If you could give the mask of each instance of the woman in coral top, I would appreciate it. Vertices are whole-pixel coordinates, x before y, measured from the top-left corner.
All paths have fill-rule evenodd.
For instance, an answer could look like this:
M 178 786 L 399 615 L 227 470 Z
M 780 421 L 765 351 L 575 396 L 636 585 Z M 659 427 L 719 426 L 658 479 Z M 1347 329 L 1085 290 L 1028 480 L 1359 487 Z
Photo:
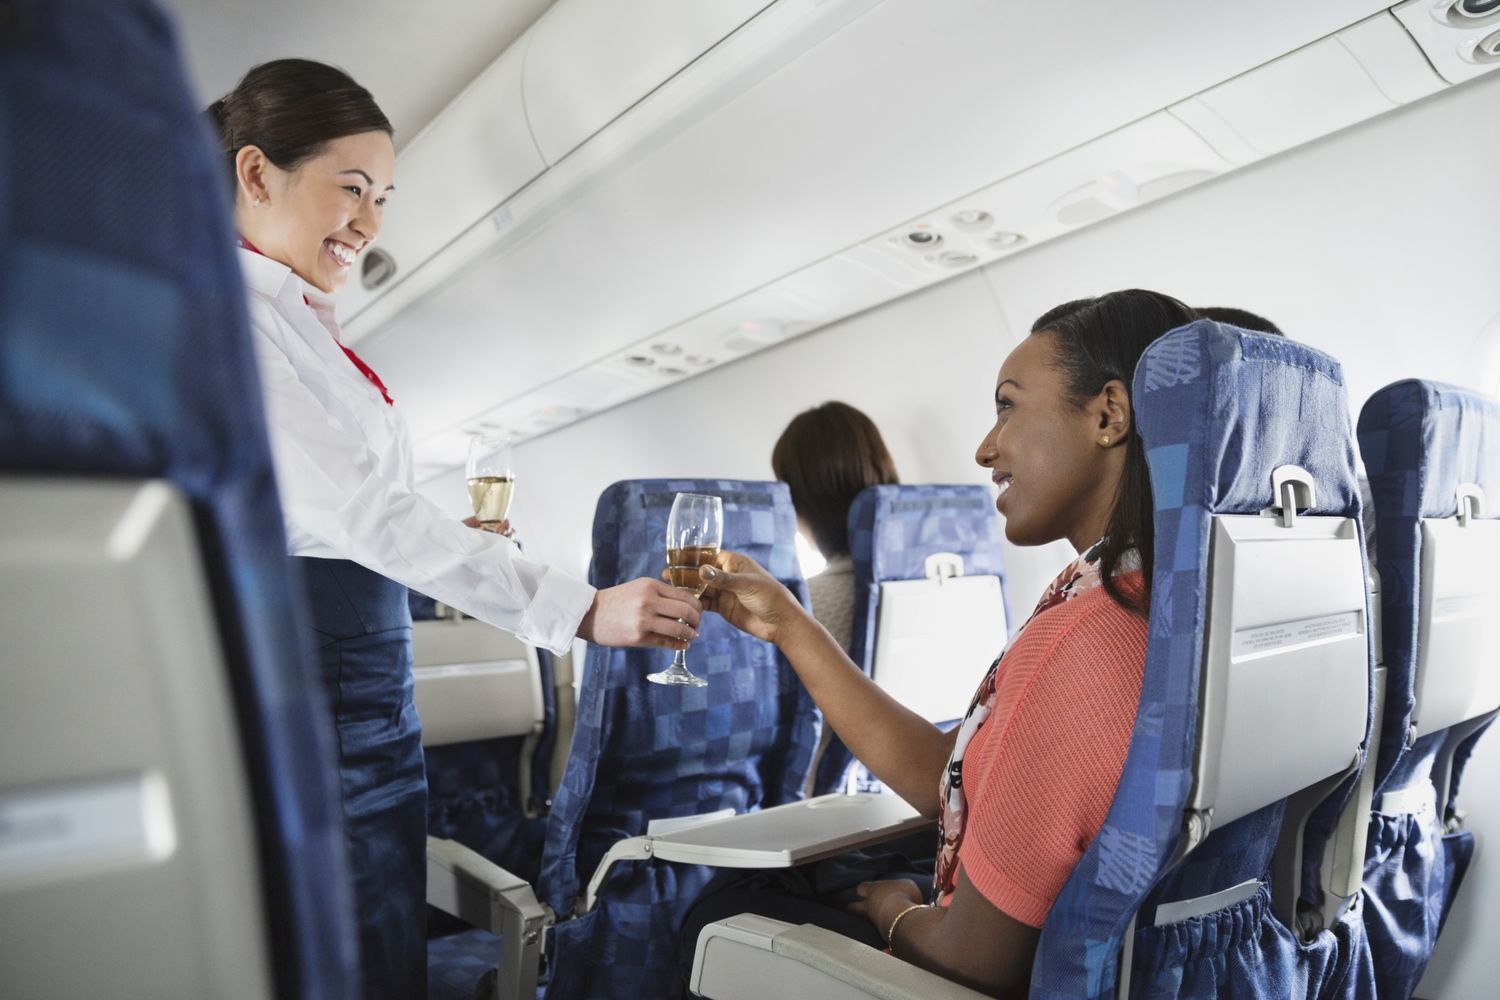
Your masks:
M 1145 454 L 1132 418 L 1131 380 L 1140 354 L 1157 337 L 1196 318 L 1193 310 L 1170 296 L 1130 289 L 1063 305 L 1044 314 L 999 370 L 995 393 L 996 423 L 980 442 L 975 461 L 991 471 L 1008 540 L 1022 546 L 1067 539 L 1079 554 L 1045 591 L 1026 624 L 984 677 L 960 727 L 945 733 L 896 702 L 864 675 L 789 592 L 743 555 L 723 553 L 717 572 L 706 568 L 706 605 L 744 631 L 778 644 L 834 729 L 872 773 L 916 808 L 939 820 L 940 839 L 932 905 L 911 880 L 867 882 L 853 908 L 898 957 L 994 996 L 1025 995 L 1040 930 L 1052 903 L 1105 820 L 1120 777 L 1135 718 L 1145 660 L 1153 535 L 1153 505 Z

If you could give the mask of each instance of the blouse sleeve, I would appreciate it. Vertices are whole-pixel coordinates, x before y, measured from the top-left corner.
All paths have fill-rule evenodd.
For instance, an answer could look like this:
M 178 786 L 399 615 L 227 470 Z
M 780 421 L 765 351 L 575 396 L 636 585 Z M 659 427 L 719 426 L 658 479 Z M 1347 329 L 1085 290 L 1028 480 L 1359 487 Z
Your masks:
M 1135 719 L 1144 666 L 1147 623 L 1105 597 L 1089 596 L 1087 610 L 1063 607 L 1032 622 L 1006 654 L 993 712 L 982 730 L 983 743 L 966 754 L 963 772 L 968 814 L 958 858 L 970 881 L 994 906 L 1023 923 L 1040 928 L 1057 895 L 1104 822 L 1118 784 Z
M 377 472 L 377 460 L 363 440 L 345 430 L 301 380 L 285 354 L 262 335 L 254 338 L 271 432 L 272 455 L 287 523 L 367 568 L 558 654 L 566 653 L 595 592 L 583 582 L 523 558 L 514 543 L 498 534 L 472 529 L 408 487 Z

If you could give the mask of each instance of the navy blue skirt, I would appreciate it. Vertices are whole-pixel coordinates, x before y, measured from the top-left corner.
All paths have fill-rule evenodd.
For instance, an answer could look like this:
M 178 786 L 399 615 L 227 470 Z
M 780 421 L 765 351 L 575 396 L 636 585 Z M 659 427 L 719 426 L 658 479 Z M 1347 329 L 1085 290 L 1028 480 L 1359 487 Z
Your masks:
M 349 861 L 357 910 L 365 998 L 420 999 L 426 994 L 425 889 L 426 784 L 419 718 L 413 700 L 411 625 L 406 588 L 350 561 L 299 557 L 310 600 L 312 626 L 316 634 L 322 680 L 334 715 Z

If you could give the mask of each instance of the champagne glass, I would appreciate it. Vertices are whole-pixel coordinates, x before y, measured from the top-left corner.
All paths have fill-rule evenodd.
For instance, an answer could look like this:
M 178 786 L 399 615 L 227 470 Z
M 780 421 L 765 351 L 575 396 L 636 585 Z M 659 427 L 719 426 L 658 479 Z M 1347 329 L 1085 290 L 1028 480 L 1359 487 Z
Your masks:
M 714 563 L 721 546 L 723 518 L 721 498 L 715 496 L 687 493 L 677 493 L 668 518 L 666 543 L 669 580 L 673 585 L 700 597 L 706 587 L 698 570 L 700 566 Z M 660 684 L 692 686 L 705 686 L 708 682 L 687 670 L 684 648 L 675 652 L 671 666 L 665 671 L 647 675 L 648 681 Z
M 483 527 L 494 529 L 507 518 L 514 490 L 511 443 L 508 436 L 488 434 L 474 437 L 470 443 L 466 467 L 466 476 L 470 499 L 476 518 Z

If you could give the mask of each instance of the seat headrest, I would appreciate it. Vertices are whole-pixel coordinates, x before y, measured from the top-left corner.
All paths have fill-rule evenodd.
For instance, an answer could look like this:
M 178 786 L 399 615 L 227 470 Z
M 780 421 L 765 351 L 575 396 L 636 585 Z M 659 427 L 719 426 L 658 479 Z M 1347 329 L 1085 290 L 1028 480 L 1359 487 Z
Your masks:
M 1310 472 L 1318 503 L 1305 513 L 1349 515 L 1358 509 L 1359 493 L 1350 414 L 1341 365 L 1329 355 L 1285 338 L 1251 332 L 1201 319 L 1160 337 L 1142 356 L 1132 383 L 1136 423 L 1147 447 L 1157 512 L 1196 506 L 1211 513 L 1257 513 L 1273 504 L 1272 472 L 1282 465 L 1296 465 Z
M 646 479 L 615 482 L 600 495 L 593 525 L 593 557 L 590 568 L 590 582 L 598 588 L 613 586 L 641 576 L 656 576 L 665 565 L 666 524 L 676 493 L 689 492 L 719 496 L 723 503 L 724 547 L 749 555 L 779 580 L 800 579 L 792 539 L 795 533 L 795 517 L 788 488 L 785 483 L 712 479 Z
M 1358 422 L 1359 444 L 1375 501 L 1377 519 L 1445 518 L 1457 515 L 1457 487 L 1473 483 L 1485 491 L 1490 515 L 1500 503 L 1500 401 L 1462 387 L 1414 379 L 1397 382 L 1376 391 L 1362 408 Z
M 874 582 L 924 578 L 926 557 L 947 551 L 964 557 L 964 575 L 1003 575 L 1003 547 L 1001 530 L 990 491 L 983 486 L 922 484 L 918 485 L 883 485 L 866 488 L 853 500 L 848 519 L 851 555 L 858 571 L 867 571 Z

